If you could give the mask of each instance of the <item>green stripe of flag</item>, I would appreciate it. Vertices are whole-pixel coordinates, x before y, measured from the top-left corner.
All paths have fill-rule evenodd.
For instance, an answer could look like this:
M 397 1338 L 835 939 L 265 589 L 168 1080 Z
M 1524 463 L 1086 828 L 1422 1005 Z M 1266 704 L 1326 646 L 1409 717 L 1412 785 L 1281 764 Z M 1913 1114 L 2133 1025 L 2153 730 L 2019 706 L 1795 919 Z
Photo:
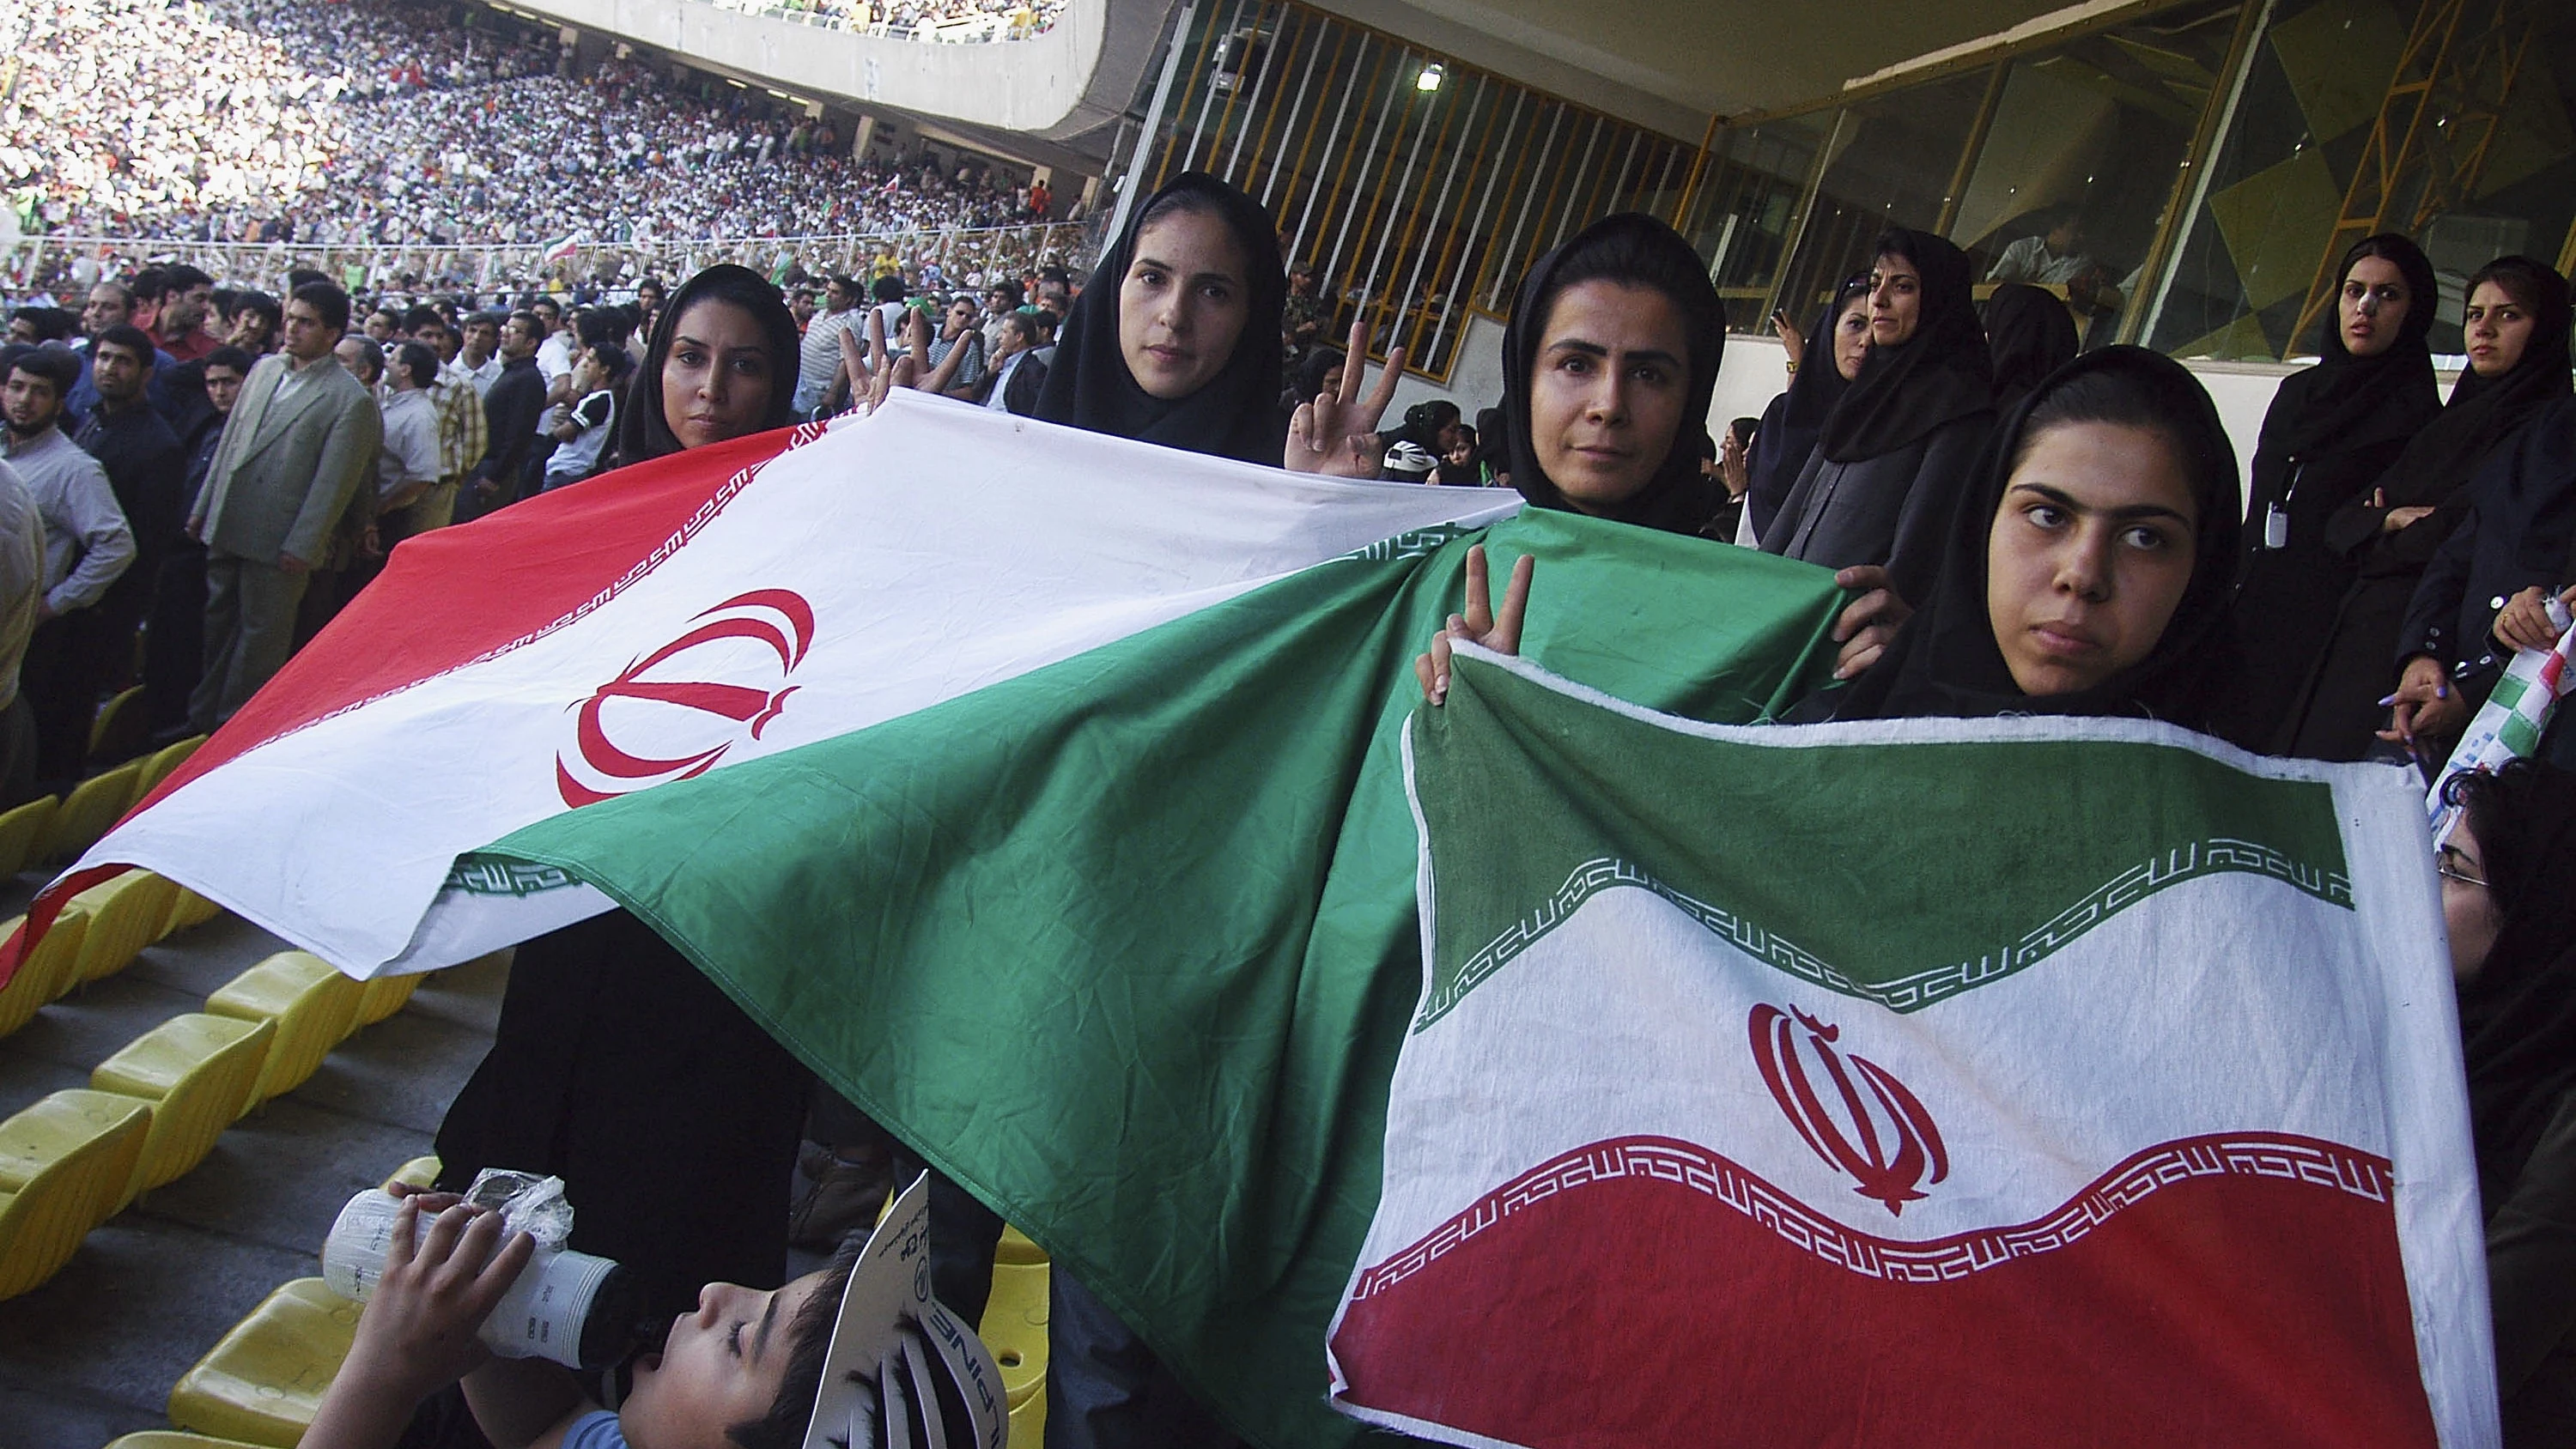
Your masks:
M 1499 668 L 1477 664 L 1459 669 L 1452 686 L 1508 701 L 1487 709 L 1426 711 L 1415 729 L 1444 748 L 1418 750 L 1419 795 L 1434 841 L 1507 833 L 1516 848 L 1468 866 L 1432 855 L 1441 898 L 1432 987 L 1415 1024 L 1426 1027 L 1601 890 L 1624 885 L 1654 890 L 1757 958 L 1815 984 L 1907 1012 L 2024 970 L 2130 906 L 2182 881 L 2226 871 L 2264 874 L 2349 909 L 2350 885 L 2328 785 L 2252 778 L 2184 748 L 2106 739 L 1918 744 L 1792 744 L 1789 736 L 1693 737 L 1547 688 Z M 1556 802 L 1585 799 L 1629 801 L 1615 818 L 1564 811 Z

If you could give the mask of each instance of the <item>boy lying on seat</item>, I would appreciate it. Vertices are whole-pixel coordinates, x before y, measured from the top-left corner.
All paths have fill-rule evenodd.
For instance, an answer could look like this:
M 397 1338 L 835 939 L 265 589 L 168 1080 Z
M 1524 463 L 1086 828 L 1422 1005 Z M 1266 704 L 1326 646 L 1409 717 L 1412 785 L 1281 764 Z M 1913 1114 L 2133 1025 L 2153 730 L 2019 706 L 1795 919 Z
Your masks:
M 522 1232 L 503 1242 L 502 1214 L 404 1185 L 381 1279 L 366 1303 L 350 1350 L 301 1442 L 305 1449 L 393 1449 L 421 1399 L 459 1379 L 477 1425 L 497 1449 L 790 1449 L 843 1443 L 854 1449 L 908 1436 L 878 1431 L 898 1418 L 915 1427 L 907 1442 L 928 1443 L 926 1417 L 943 1419 L 949 1444 L 1002 1449 L 1009 1429 L 998 1374 L 982 1344 L 937 1305 L 916 1297 L 909 1263 L 926 1245 L 926 1193 L 917 1181 L 869 1239 L 847 1238 L 826 1267 L 768 1292 L 717 1282 L 703 1287 L 697 1312 L 676 1318 L 660 1348 L 637 1359 L 630 1391 L 614 1413 L 583 1396 L 571 1372 L 544 1360 L 495 1358 L 476 1337 L 479 1328 L 531 1258 L 534 1240 Z

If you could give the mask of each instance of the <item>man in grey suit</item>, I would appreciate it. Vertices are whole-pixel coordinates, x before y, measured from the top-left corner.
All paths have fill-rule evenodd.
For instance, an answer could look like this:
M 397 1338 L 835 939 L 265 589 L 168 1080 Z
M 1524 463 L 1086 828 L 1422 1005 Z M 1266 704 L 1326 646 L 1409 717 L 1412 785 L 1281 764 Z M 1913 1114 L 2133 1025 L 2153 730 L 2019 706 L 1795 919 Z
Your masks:
M 349 298 L 329 282 L 313 282 L 297 288 L 284 308 L 282 350 L 253 367 L 228 418 L 187 527 L 207 548 L 206 667 L 188 706 L 193 726 L 210 733 L 283 666 L 292 652 L 298 606 L 314 566 L 325 558 L 333 531 L 363 482 L 372 483 L 381 439 L 381 414 L 372 396 L 332 356 L 349 320 Z

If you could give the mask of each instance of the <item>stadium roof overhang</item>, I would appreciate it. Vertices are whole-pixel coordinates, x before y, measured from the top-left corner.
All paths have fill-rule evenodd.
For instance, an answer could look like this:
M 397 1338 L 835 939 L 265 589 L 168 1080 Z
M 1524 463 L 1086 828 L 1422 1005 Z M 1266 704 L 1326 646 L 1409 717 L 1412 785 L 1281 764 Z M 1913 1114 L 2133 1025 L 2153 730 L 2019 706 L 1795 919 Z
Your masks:
M 2148 8 L 2128 0 L 2100 0 L 2068 8 L 2059 0 L 1806 0 L 1690 0 L 1686 3 L 1623 0 L 1310 0 L 1330 12 L 1630 121 L 1693 140 L 1710 118 L 1782 108 L 1834 94 L 1852 80 L 2019 30 L 2041 30 L 2113 10 Z

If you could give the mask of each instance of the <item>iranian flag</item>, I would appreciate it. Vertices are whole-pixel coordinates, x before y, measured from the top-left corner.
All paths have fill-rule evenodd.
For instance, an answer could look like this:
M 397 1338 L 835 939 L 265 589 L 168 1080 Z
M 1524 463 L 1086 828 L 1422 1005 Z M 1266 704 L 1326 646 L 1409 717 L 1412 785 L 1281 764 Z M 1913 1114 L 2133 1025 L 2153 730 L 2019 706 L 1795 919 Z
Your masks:
M 359 977 L 452 965 L 610 908 L 611 898 L 556 871 L 458 859 L 532 822 L 849 734 L 1079 660 L 1076 675 L 1132 652 L 1177 623 L 1214 616 L 1251 638 L 1320 587 L 1397 587 L 1448 531 L 1511 512 L 1494 493 L 1314 479 L 1055 427 L 903 390 L 872 418 L 759 436 L 638 466 L 404 543 L 376 582 L 206 745 L 38 899 L 39 930 L 70 894 L 132 866 L 152 868 Z
M 2496 1439 L 2479 1213 L 2440 914 L 2410 772 L 2258 760 L 2158 724 L 2037 719 L 1748 729 L 1700 725 L 1617 703 L 1514 660 L 1461 660 L 1446 708 L 1415 715 L 1406 759 L 1421 827 L 1422 983 L 1392 1082 L 1379 1203 L 1330 1334 L 1334 1403 L 1361 1420 L 1461 1445 L 2470 1445 Z

